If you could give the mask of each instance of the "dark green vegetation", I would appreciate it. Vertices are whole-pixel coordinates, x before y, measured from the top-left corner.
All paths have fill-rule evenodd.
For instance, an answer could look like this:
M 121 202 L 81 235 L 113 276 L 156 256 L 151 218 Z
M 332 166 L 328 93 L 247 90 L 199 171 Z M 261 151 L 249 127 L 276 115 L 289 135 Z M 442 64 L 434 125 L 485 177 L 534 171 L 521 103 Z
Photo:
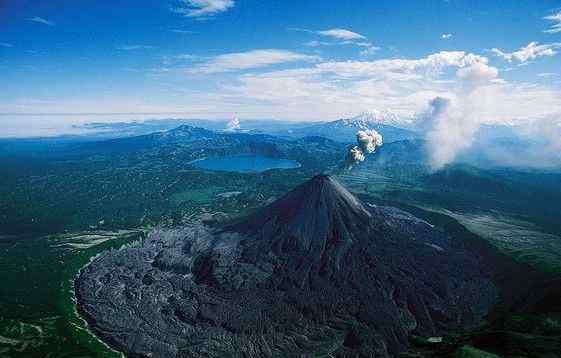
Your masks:
M 239 205 L 238 201 L 255 205 L 266 196 L 285 191 L 312 174 L 337 164 L 344 145 L 321 138 L 290 141 L 263 135 L 233 134 L 227 135 L 190 127 L 180 127 L 174 131 L 124 139 L 82 144 L 62 144 L 50 149 L 47 154 L 39 143 L 25 155 L 12 155 L 3 160 L 0 193 L 0 217 L 3 231 L 8 234 L 61 232 L 65 230 L 79 230 L 98 225 L 103 220 L 106 228 L 125 228 L 154 225 L 166 221 L 180 222 L 182 218 L 218 200 L 214 209 L 233 210 L 248 204 Z M 235 173 L 222 173 L 199 170 L 188 164 L 193 159 L 237 153 L 251 153 L 295 160 L 302 164 L 301 168 L 288 171 L 270 171 L 255 175 Z M 244 193 L 235 200 L 221 201 L 220 193 L 240 190 Z
M 72 281 L 81 266 L 87 263 L 90 257 L 111 247 L 117 247 L 138 237 L 124 230 L 143 230 L 152 226 L 180 224 L 191 216 L 207 212 L 239 213 L 258 206 L 298 184 L 301 180 L 326 167 L 336 165 L 343 145 L 320 138 L 292 142 L 267 136 L 221 135 L 212 132 L 183 127 L 170 134 L 154 135 L 97 143 L 79 143 L 64 141 L 5 141 L 2 145 L 0 173 L 0 272 L 0 356 L 53 357 L 105 356 L 111 352 L 83 330 L 84 324 L 75 314 Z M 203 171 L 188 165 L 192 159 L 224 154 L 253 153 L 296 160 L 304 165 L 300 169 L 274 170 L 256 174 L 249 174 Z
M 561 173 L 557 171 L 515 170 L 507 168 L 482 169 L 466 164 L 458 164 L 433 173 L 428 166 L 422 141 L 402 141 L 387 144 L 368 160 L 342 176 L 343 181 L 356 192 L 364 193 L 380 199 L 387 199 L 420 207 L 452 216 L 473 232 L 491 241 L 495 245 L 521 261 L 529 263 L 544 271 L 561 273 L 561 185 Z
M 171 132 L 102 142 L 50 141 L 1 141 L 0 149 L 0 281 L 5 283 L 0 289 L 0 356 L 64 356 L 106 356 L 108 350 L 79 328 L 84 326 L 74 313 L 70 281 L 91 256 L 135 239 L 129 235 L 113 234 L 118 230 L 143 230 L 158 225 L 178 225 L 191 216 L 206 212 L 220 212 L 243 214 L 268 202 L 319 172 L 336 172 L 345 154 L 345 145 L 318 137 L 290 141 L 265 135 L 225 134 L 183 127 Z M 536 279 L 535 296 L 527 306 L 505 302 L 498 309 L 490 325 L 479 332 L 458 332 L 445 339 L 445 344 L 414 347 L 415 351 L 429 357 L 484 357 L 475 348 L 504 357 L 559 357 L 559 307 L 554 305 L 561 260 L 561 177 L 560 173 L 497 169 L 480 169 L 466 165 L 457 165 L 437 173 L 430 173 L 425 163 L 422 142 L 404 141 L 387 144 L 350 173 L 341 173 L 340 179 L 366 202 L 383 203 L 387 201 L 448 230 L 460 230 L 468 237 L 479 240 L 473 233 L 483 237 L 522 264 L 531 264 L 521 272 L 535 269 L 553 275 Z M 202 171 L 192 167 L 187 162 L 197 158 L 240 153 L 251 153 L 295 160 L 302 164 L 301 168 L 250 174 Z M 84 234 L 100 234 L 118 236 L 106 242 Z
M 94 246 L 75 246 L 71 244 L 84 240 L 79 237 L 67 238 L 57 235 L 46 237 L 0 237 L 0 279 L 2 283 L 0 287 L 0 357 L 65 357 L 120 356 L 113 354 L 85 329 L 85 323 L 75 312 L 74 299 L 73 279 L 80 268 L 89 261 L 90 257 L 104 250 L 120 247 L 122 244 L 140 239 L 144 235 L 140 230 L 124 233 L 105 234 L 107 241 L 101 242 Z

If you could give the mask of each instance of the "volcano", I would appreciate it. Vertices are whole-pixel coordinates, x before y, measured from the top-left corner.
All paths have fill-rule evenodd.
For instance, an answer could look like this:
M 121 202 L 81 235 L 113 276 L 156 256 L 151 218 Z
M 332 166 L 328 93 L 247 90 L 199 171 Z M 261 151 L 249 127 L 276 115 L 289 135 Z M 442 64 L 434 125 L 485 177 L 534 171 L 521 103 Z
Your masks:
M 76 283 L 78 306 L 96 332 L 110 344 L 133 355 L 159 357 L 302 357 L 324 355 L 347 357 L 364 356 L 391 357 L 407 349 L 409 335 L 436 336 L 452 329 L 478 325 L 497 299 L 496 289 L 481 267 L 481 259 L 458 241 L 430 224 L 396 208 L 373 205 L 361 202 L 332 177 L 321 174 L 302 184 L 268 206 L 245 218 L 212 227 L 200 223 L 179 230 L 155 231 L 141 245 L 103 254 L 83 269 Z

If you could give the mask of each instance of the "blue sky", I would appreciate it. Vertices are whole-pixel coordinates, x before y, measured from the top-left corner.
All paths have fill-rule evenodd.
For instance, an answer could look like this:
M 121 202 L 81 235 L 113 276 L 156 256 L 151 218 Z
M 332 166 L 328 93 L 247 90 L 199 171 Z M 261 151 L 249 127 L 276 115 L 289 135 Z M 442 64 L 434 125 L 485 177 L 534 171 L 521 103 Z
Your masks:
M 226 118 L 236 115 L 241 118 L 332 119 L 369 110 L 391 110 L 403 116 L 411 116 L 423 110 L 434 96 L 459 97 L 474 92 L 485 94 L 480 115 L 490 122 L 556 117 L 561 111 L 561 1 L 324 1 L 207 0 L 117 1 L 46 1 L 6 0 L 0 5 L 0 113 L 0 123 L 24 122 L 27 115 L 56 115 L 62 121 L 83 121 L 96 117 L 112 120 L 141 117 L 166 117 Z

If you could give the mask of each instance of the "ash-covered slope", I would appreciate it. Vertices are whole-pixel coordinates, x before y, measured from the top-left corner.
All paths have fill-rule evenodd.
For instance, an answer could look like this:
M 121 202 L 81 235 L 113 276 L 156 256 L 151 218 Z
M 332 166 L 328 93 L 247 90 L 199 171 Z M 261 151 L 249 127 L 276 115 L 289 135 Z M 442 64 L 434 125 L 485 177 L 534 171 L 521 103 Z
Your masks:
M 360 355 L 382 357 L 392 356 L 406 349 L 408 334 L 436 335 L 449 329 L 477 324 L 495 301 L 495 288 L 482 271 L 478 257 L 429 224 L 395 208 L 373 206 L 362 203 L 331 177 L 317 176 L 260 211 L 243 220 L 212 229 L 200 224 L 180 231 L 155 232 L 141 246 L 108 253 L 98 258 L 83 270 L 77 282 L 77 296 L 80 309 L 90 321 L 95 331 L 115 346 L 132 354 L 160 357 L 282 357 L 330 354 L 345 357 Z
M 259 247 L 259 253 L 268 250 L 281 257 L 285 255 L 292 261 L 300 260 L 312 264 L 319 264 L 322 259 L 325 266 L 327 260 L 335 260 L 333 263 L 338 265 L 341 258 L 357 238 L 356 235 L 362 235 L 373 215 L 357 199 L 340 184 L 329 176 L 320 175 L 315 177 L 305 184 L 300 186 L 272 204 L 242 222 L 226 228 L 226 230 L 240 232 L 245 236 L 255 238 L 255 243 L 244 242 L 244 247 L 255 246 Z M 254 257 L 258 261 L 260 257 Z

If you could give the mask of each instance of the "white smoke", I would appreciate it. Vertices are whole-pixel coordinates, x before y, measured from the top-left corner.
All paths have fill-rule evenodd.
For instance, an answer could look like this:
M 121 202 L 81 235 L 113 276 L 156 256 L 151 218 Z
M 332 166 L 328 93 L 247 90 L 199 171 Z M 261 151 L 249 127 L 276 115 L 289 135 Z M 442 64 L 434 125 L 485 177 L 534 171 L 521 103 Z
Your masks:
M 363 152 L 370 153 L 374 153 L 375 149 L 383 144 L 383 140 L 381 135 L 377 131 L 370 129 L 365 130 L 361 130 L 357 132 L 357 141 L 359 145 Z
M 347 167 L 351 167 L 355 164 L 361 162 L 365 160 L 365 155 L 361 149 L 357 146 L 354 146 L 349 149 L 347 156 L 346 163 L 347 163 Z
M 226 129 L 228 131 L 236 131 L 241 129 L 241 127 L 240 122 L 238 118 L 234 117 L 234 118 L 230 120 L 227 124 Z
M 430 109 L 431 127 L 427 133 L 426 137 L 430 150 L 430 164 L 433 170 L 437 170 L 452 162 L 460 152 L 470 147 L 472 143 L 474 135 L 479 127 L 480 123 L 475 118 L 470 118 L 469 113 L 465 113 L 462 103 L 453 102 L 450 98 L 437 97 L 429 102 Z
M 351 168 L 356 164 L 364 161 L 366 157 L 365 153 L 371 153 L 375 152 L 376 148 L 383 144 L 383 139 L 381 135 L 376 131 L 372 129 L 358 131 L 356 136 L 358 145 L 350 148 L 347 154 L 345 165 L 347 169 Z
M 480 109 L 485 107 L 483 102 L 493 97 L 488 94 L 489 85 L 498 75 L 498 69 L 487 65 L 485 60 L 460 69 L 456 73 L 460 85 L 454 98 L 435 97 L 429 103 L 428 117 L 429 121 L 428 130 L 426 134 L 430 155 L 430 164 L 433 170 L 437 170 L 454 161 L 458 154 L 466 150 L 472 145 L 475 134 L 481 125 L 484 114 Z

